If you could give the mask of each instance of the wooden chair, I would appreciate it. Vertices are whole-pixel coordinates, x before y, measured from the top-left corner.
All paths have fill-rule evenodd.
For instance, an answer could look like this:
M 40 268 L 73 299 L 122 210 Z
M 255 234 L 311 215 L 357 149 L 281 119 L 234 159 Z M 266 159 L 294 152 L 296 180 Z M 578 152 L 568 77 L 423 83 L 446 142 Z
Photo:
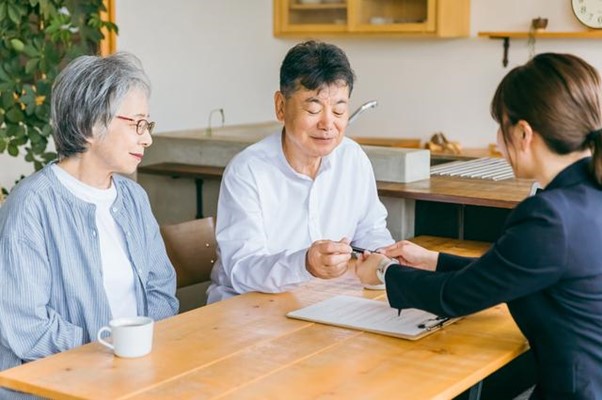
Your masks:
M 214 217 L 202 218 L 177 224 L 161 226 L 160 230 L 166 247 L 167 253 L 175 269 L 177 276 L 177 289 L 181 288 L 210 280 L 210 276 L 211 270 L 216 258 L 216 247 Z

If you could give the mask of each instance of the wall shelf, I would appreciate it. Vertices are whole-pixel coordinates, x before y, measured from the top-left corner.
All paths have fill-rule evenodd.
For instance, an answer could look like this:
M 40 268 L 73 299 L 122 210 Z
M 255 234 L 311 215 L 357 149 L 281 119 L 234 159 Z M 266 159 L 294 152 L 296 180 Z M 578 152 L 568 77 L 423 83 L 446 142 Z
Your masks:
M 585 31 L 569 31 L 565 32 L 559 31 L 545 31 L 521 32 L 514 31 L 500 32 L 479 32 L 478 37 L 487 37 L 493 39 L 502 39 L 504 51 L 502 63 L 505 68 L 508 64 L 508 52 L 510 39 L 561 39 L 602 39 L 602 30 L 589 30 Z

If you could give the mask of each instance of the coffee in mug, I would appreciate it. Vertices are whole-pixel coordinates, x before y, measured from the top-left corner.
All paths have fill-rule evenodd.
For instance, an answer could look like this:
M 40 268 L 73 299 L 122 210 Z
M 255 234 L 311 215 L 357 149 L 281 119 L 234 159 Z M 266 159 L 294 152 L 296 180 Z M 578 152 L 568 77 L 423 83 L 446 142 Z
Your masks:
M 132 358 L 144 356 L 150 353 L 152 346 L 154 321 L 150 318 L 146 317 L 128 317 L 111 320 L 108 326 L 104 326 L 98 331 L 97 340 L 103 345 L 113 350 L 115 355 L 126 358 Z M 104 340 L 101 335 L 106 332 L 110 333 L 112 338 L 111 343 Z

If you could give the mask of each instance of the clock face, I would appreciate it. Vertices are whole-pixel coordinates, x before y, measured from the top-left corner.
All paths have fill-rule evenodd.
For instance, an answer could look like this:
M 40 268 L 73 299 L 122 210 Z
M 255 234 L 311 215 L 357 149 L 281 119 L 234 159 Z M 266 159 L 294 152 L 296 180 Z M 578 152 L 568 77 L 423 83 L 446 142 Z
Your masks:
M 572 0 L 572 8 L 575 15 L 578 20 L 583 24 L 588 27 L 598 29 L 602 29 L 602 0 Z

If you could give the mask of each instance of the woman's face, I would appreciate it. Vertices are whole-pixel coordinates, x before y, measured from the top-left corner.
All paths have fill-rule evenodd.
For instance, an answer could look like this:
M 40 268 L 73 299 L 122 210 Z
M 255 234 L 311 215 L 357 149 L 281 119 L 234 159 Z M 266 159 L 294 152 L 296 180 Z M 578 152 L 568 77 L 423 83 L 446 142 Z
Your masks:
M 152 144 L 152 137 L 147 128 L 139 135 L 137 131 L 137 122 L 142 119 L 149 120 L 148 99 L 145 93 L 138 89 L 132 89 L 124 98 L 115 116 L 109 125 L 105 134 L 101 138 L 95 133 L 89 144 L 88 151 L 90 158 L 102 172 L 127 174 L 131 174 L 136 171 L 138 164 L 142 161 L 145 149 Z
M 504 136 L 501 125 L 497 131 L 497 138 L 496 143 L 497 141 L 497 146 L 499 150 L 505 159 L 509 162 L 511 161 L 508 154 L 508 150 L 506 144 L 504 140 Z

